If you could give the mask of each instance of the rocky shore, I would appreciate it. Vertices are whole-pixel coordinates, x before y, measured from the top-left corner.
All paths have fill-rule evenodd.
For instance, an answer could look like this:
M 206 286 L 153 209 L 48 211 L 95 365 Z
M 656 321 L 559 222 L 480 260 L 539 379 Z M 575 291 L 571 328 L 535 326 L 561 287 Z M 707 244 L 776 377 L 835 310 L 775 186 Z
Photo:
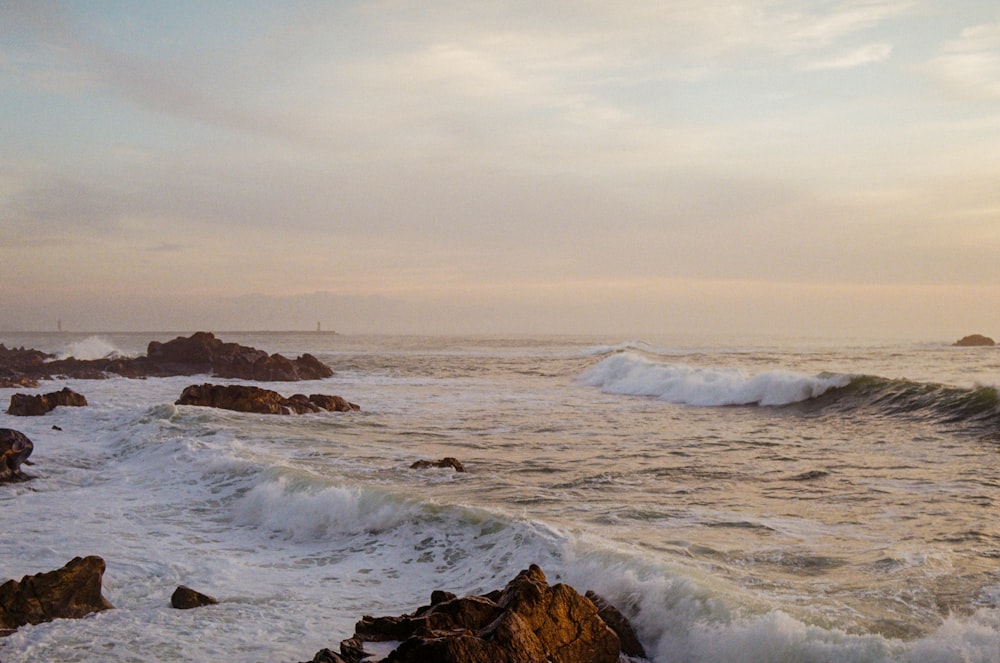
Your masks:
M 333 375 L 332 369 L 308 353 L 291 360 L 277 353 L 271 354 L 252 347 L 222 341 L 209 332 L 197 332 L 189 337 L 179 337 L 167 342 L 154 341 L 148 344 L 146 356 L 136 357 L 108 357 L 100 359 L 84 360 L 74 358 L 56 359 L 51 355 L 31 348 L 7 348 L 0 343 L 0 387 L 37 386 L 39 380 L 59 378 L 99 379 L 114 375 L 132 378 L 209 374 L 215 377 L 263 381 L 291 381 L 323 379 Z

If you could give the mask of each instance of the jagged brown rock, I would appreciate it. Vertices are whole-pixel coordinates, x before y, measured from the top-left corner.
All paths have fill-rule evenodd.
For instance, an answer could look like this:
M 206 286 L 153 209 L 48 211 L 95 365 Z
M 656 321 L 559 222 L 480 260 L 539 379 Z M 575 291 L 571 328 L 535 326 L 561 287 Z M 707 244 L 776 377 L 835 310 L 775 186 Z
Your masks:
M 0 629 L 11 630 L 27 624 L 36 624 L 62 618 L 79 618 L 92 613 L 114 608 L 112 604 L 105 599 L 101 592 L 102 577 L 106 567 L 103 559 L 96 556 L 75 558 L 58 570 L 23 577 L 20 581 L 10 580 L 0 586 Z
M 219 385 L 206 383 L 199 385 L 192 385 L 185 388 L 176 403 L 178 405 L 192 405 L 263 414 L 297 414 L 312 413 L 328 410 L 328 405 L 339 411 L 361 410 L 359 406 L 350 403 L 338 396 L 315 395 L 307 397 L 299 393 L 287 398 L 275 391 L 248 385 Z
M 397 617 L 364 617 L 357 623 L 354 637 L 342 641 L 339 655 L 326 648 L 317 653 L 312 661 L 356 663 L 366 656 L 365 642 L 401 642 L 383 661 L 391 663 L 617 663 L 623 651 L 618 633 L 601 616 L 595 603 L 566 584 L 549 585 L 543 571 L 535 564 L 520 573 L 501 590 L 486 595 L 458 598 L 446 592 L 435 591 L 430 604 L 411 614 Z M 622 622 L 628 623 L 621 613 L 615 612 Z
M 20 465 L 26 462 L 33 449 L 33 443 L 29 438 L 19 431 L 4 428 L 0 430 L 0 483 L 4 483 L 24 481 L 30 478 L 20 470 Z
M 88 405 L 86 398 L 82 395 L 64 386 L 62 390 L 41 395 L 32 395 L 19 393 L 12 396 L 8 410 L 8 414 L 19 416 L 41 416 L 60 406 L 84 407 Z

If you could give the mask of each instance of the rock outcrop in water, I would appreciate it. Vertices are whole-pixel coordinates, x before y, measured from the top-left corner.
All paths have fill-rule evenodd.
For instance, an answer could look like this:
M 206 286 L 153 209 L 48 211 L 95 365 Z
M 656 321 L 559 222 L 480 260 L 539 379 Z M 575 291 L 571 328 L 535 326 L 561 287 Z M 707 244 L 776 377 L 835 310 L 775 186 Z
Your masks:
M 254 386 L 242 385 L 218 385 L 207 383 L 199 385 L 193 385 L 186 387 L 175 404 L 209 407 L 245 412 L 265 414 L 301 414 L 328 411 L 346 412 L 360 410 L 359 406 L 349 402 L 339 396 L 316 394 L 308 396 L 297 394 L 287 398 L 277 392 Z
M 177 587 L 171 597 L 171 606 L 176 609 L 190 609 L 218 604 L 218 600 L 211 596 L 202 593 L 183 585 Z
M 25 481 L 31 478 L 20 470 L 20 466 L 25 463 L 33 450 L 33 444 L 29 438 L 19 431 L 3 428 L 0 432 L 0 484 L 7 483 Z
M 486 595 L 458 598 L 448 592 L 434 591 L 430 605 L 419 609 L 412 614 L 395 617 L 364 617 L 357 623 L 354 637 L 342 642 L 339 655 L 328 649 L 321 650 L 312 658 L 312 663 L 354 663 L 381 660 L 387 663 L 536 663 L 618 663 L 621 655 L 644 656 L 642 648 L 625 618 L 601 599 L 612 622 L 603 619 L 594 601 L 565 584 L 549 585 L 541 569 L 534 565 L 522 571 L 502 589 Z M 378 642 L 396 645 L 383 659 L 367 658 Z
M 58 570 L 23 577 L 20 581 L 10 580 L 0 586 L 0 630 L 9 632 L 27 624 L 36 624 L 62 618 L 79 618 L 92 613 L 115 607 L 104 598 L 101 592 L 105 561 L 96 555 L 83 558 L 77 557 Z
M 977 334 L 973 334 L 964 337 L 953 344 L 953 346 L 966 347 L 975 347 L 979 346 L 986 347 L 995 346 L 995 342 L 992 338 Z
M 463 473 L 467 471 L 464 466 L 460 461 L 453 457 L 446 457 L 436 461 L 433 461 L 424 459 L 418 460 L 410 465 L 410 469 L 426 469 L 430 468 L 451 469 L 457 472 Z
M 58 359 L 36 350 L 20 348 L 8 350 L 0 344 L 0 386 L 17 384 L 60 376 L 87 379 L 97 379 L 115 375 L 132 378 L 211 374 L 217 377 L 264 381 L 293 381 L 323 379 L 333 375 L 333 370 L 308 353 L 292 359 L 235 343 L 225 343 L 209 332 L 198 332 L 189 337 L 179 337 L 164 343 L 156 341 L 149 343 L 146 356 L 131 358 L 111 356 L 102 359 L 82 360 L 74 358 Z
M 12 396 L 7 412 L 12 415 L 19 416 L 41 416 L 60 406 L 82 407 L 88 405 L 86 398 L 82 395 L 66 387 L 59 391 L 40 395 L 32 395 L 19 393 Z

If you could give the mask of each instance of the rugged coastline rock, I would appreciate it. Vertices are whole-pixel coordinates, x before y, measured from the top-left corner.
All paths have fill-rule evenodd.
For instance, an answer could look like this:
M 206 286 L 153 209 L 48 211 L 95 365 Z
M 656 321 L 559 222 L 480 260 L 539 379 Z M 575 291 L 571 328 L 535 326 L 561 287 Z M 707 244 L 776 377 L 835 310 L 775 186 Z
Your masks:
M 409 614 L 396 617 L 363 617 L 356 625 L 355 635 L 341 643 L 339 655 L 328 649 L 317 652 L 311 663 L 354 663 L 379 660 L 389 663 L 531 663 L 546 661 L 553 663 L 618 663 L 622 654 L 640 657 L 642 648 L 636 639 L 627 652 L 622 646 L 623 638 L 619 632 L 628 621 L 615 609 L 612 624 L 603 619 L 595 602 L 566 584 L 549 585 L 543 572 L 536 564 L 522 571 L 502 589 L 483 596 L 456 597 L 448 592 L 437 591 L 432 594 L 431 604 Z M 376 648 L 370 643 L 392 643 L 392 649 L 382 659 L 368 658 Z M 634 632 L 628 624 L 626 638 L 634 638 Z
M 96 555 L 83 558 L 77 557 L 58 570 L 23 577 L 20 581 L 10 580 L 0 586 L 0 629 L 8 632 L 27 624 L 36 624 L 60 618 L 78 618 L 96 612 L 114 608 L 101 594 L 102 579 L 105 568 L 105 561 Z
M 185 388 L 175 405 L 192 405 L 263 414 L 301 414 L 328 411 L 346 412 L 360 410 L 359 406 L 349 402 L 339 396 L 316 394 L 308 396 L 297 394 L 287 398 L 275 391 L 247 385 L 219 385 L 207 383 L 199 385 L 192 385 Z
M 197 332 L 189 337 L 179 337 L 167 342 L 154 341 L 148 344 L 147 355 L 133 358 L 110 356 L 102 359 L 82 360 L 74 358 L 58 359 L 36 350 L 20 348 L 9 350 L 0 344 L 0 385 L 54 378 L 60 376 L 84 379 L 98 379 L 113 375 L 132 378 L 209 374 L 224 378 L 266 381 L 294 381 L 323 379 L 333 375 L 333 370 L 308 353 L 292 359 L 235 343 L 225 343 L 209 332 Z
M 989 347 L 997 345 L 992 338 L 979 334 L 973 334 L 964 337 L 955 342 L 952 346 L 961 347 Z
M 202 593 L 183 585 L 177 587 L 171 597 L 171 606 L 176 609 L 190 609 L 218 604 L 218 600 L 211 596 Z
M 452 457 L 446 457 L 439 460 L 434 461 L 423 459 L 416 461 L 410 465 L 410 469 L 417 469 L 438 468 L 445 469 L 450 468 L 458 472 L 466 472 L 464 465 L 458 460 Z
M 20 465 L 25 463 L 33 450 L 33 444 L 29 438 L 19 431 L 3 428 L 0 432 L 0 484 L 7 483 L 25 481 L 31 478 L 20 470 Z
M 41 395 L 33 395 L 18 393 L 12 396 L 7 412 L 12 415 L 19 416 L 41 416 L 60 406 L 84 407 L 88 405 L 86 398 L 82 395 L 64 386 L 62 390 Z

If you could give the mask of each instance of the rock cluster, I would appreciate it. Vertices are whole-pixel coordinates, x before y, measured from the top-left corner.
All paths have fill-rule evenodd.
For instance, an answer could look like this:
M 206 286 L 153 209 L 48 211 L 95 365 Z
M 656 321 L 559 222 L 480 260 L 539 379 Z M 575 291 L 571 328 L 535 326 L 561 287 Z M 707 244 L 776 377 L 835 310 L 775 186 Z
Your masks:
M 60 618 L 79 618 L 91 613 L 110 609 L 114 606 L 104 598 L 101 591 L 105 562 L 101 557 L 89 556 L 84 558 L 76 557 L 59 570 L 23 577 L 20 581 L 10 580 L 0 586 L 0 630 L 7 632 L 27 624 L 36 624 Z
M 333 370 L 308 353 L 292 359 L 235 343 L 225 343 L 209 332 L 198 332 L 188 337 L 179 337 L 167 342 L 152 341 L 147 348 L 147 355 L 133 358 L 113 357 L 91 360 L 71 358 L 53 360 L 51 356 L 36 350 L 20 348 L 9 350 L 0 344 L 0 386 L 9 386 L 62 376 L 86 379 L 96 379 L 114 375 L 132 378 L 206 374 L 213 374 L 219 377 L 266 381 L 291 381 L 323 379 L 333 375 Z
M 0 430 L 0 484 L 5 483 L 24 481 L 30 478 L 20 470 L 20 465 L 26 462 L 33 450 L 34 445 L 30 439 L 19 431 L 4 428 Z
M 176 403 L 178 405 L 192 405 L 263 414 L 299 414 L 332 411 L 342 412 L 360 410 L 360 406 L 348 402 L 340 396 L 317 394 L 308 396 L 297 394 L 287 398 L 275 391 L 247 385 L 219 385 L 206 383 L 199 385 L 192 385 L 185 388 Z
M 600 599 L 609 618 L 605 619 L 594 599 L 580 594 L 567 584 L 549 585 L 543 572 L 536 564 L 522 571 L 502 589 L 486 595 L 459 598 L 448 592 L 434 591 L 430 604 L 411 614 L 394 617 L 363 617 L 356 625 L 355 636 L 341 643 L 339 654 L 325 648 L 314 656 L 311 663 L 357 663 L 372 654 L 365 649 L 367 643 L 383 642 L 399 643 L 381 660 L 385 663 L 537 663 L 618 663 L 622 654 L 629 656 L 645 656 L 632 628 L 623 616 Z
M 88 405 L 86 398 L 82 395 L 64 386 L 62 390 L 41 395 L 32 395 L 19 393 L 12 396 L 8 410 L 8 414 L 19 416 L 38 416 L 43 415 L 59 406 L 67 406 L 80 407 Z
M 988 347 L 995 346 L 995 342 L 992 338 L 978 334 L 973 334 L 964 337 L 955 342 L 953 345 L 961 347 L 975 347 L 979 346 Z

